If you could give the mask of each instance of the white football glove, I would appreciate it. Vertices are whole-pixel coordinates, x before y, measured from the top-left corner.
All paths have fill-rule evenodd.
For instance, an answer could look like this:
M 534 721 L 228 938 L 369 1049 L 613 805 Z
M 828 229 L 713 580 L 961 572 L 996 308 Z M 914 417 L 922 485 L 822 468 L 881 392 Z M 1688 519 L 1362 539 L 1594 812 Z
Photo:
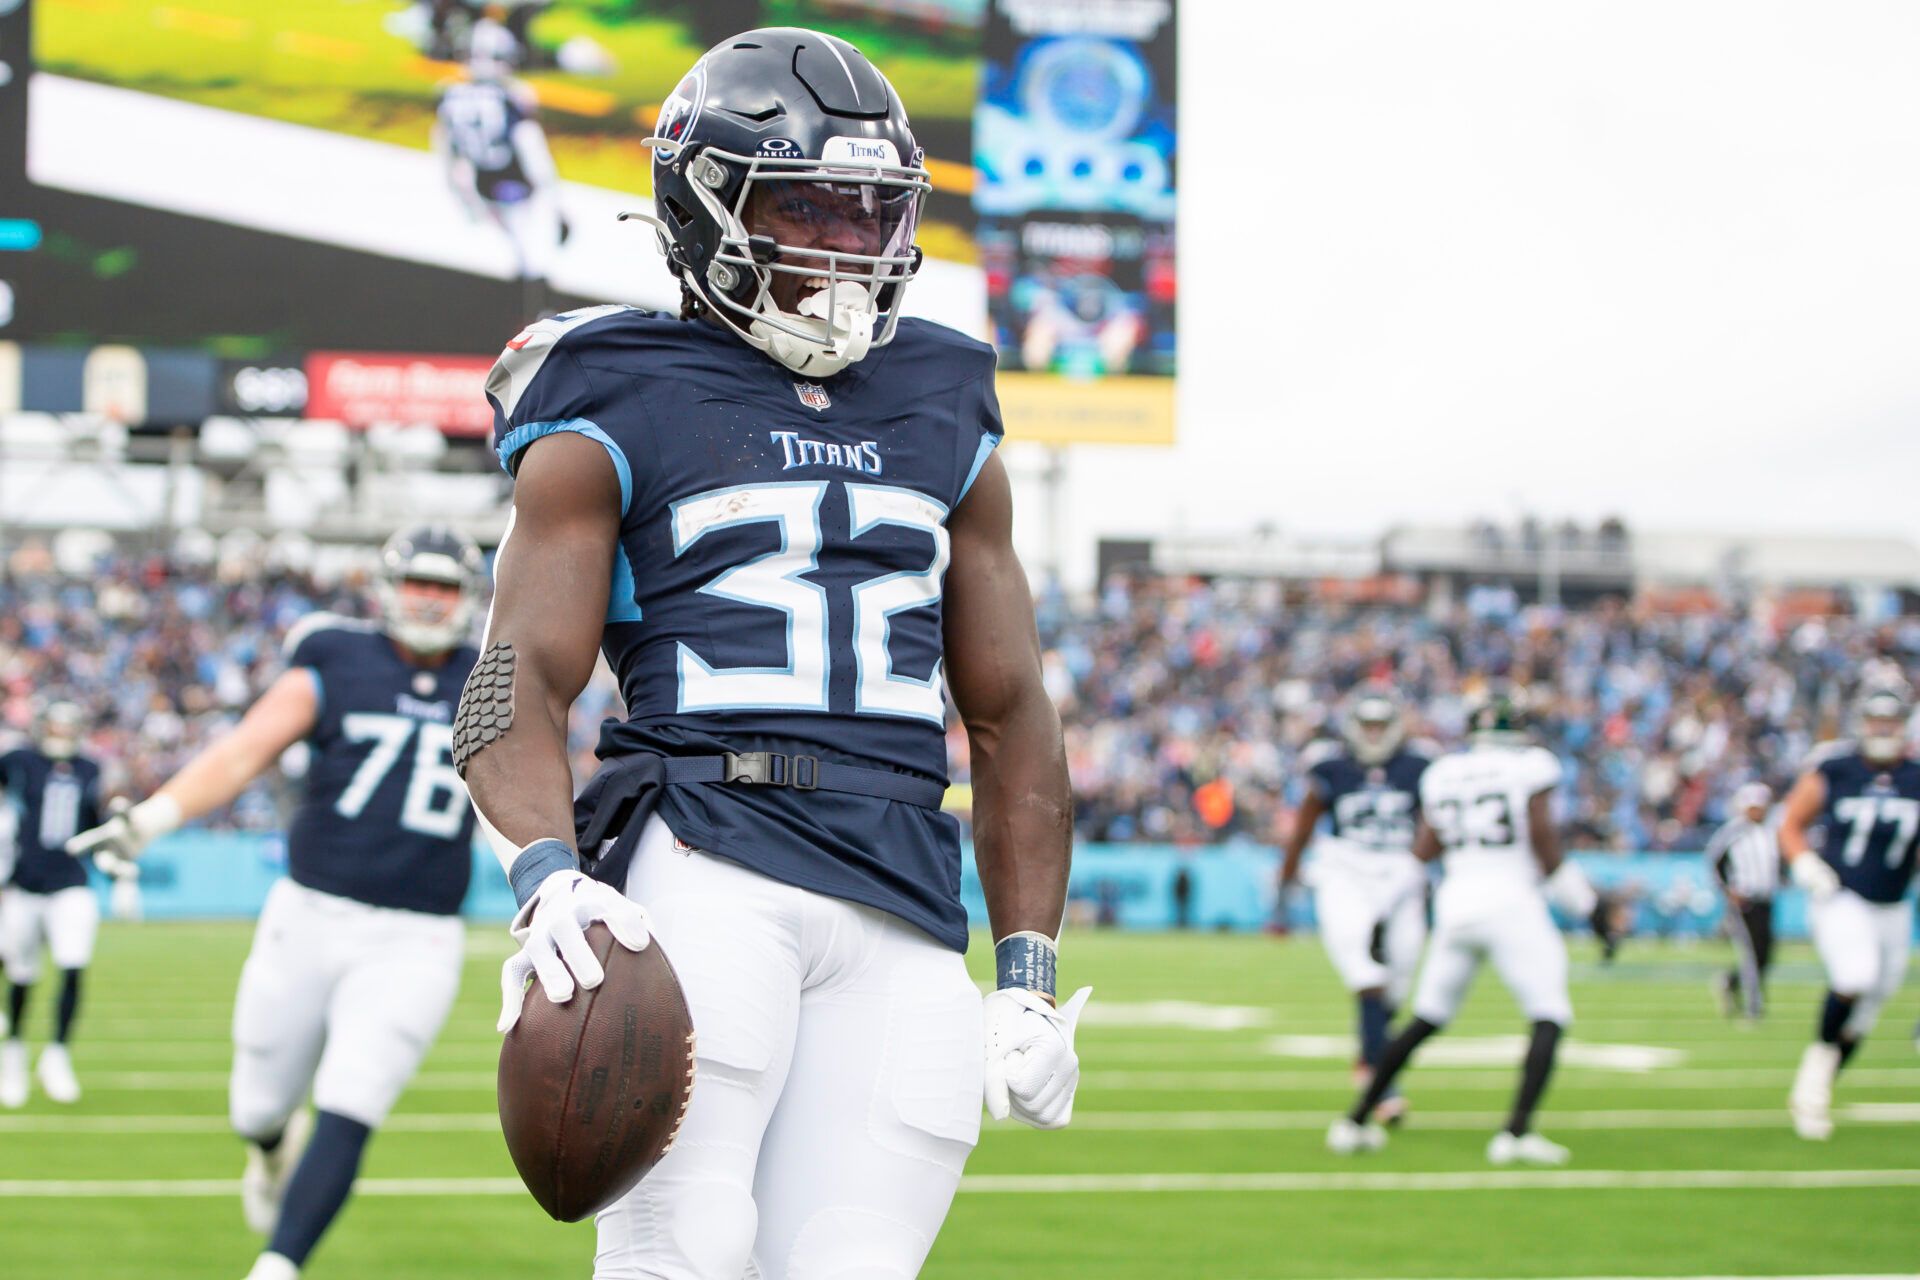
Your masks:
M 505 962 L 502 972 L 503 1005 L 497 1028 L 502 1034 L 512 1029 L 520 1015 L 529 976 L 536 977 L 544 994 L 554 1003 L 563 1004 L 572 998 L 576 987 L 592 991 L 604 980 L 605 972 L 583 935 L 586 927 L 595 920 L 604 922 L 620 945 L 637 952 L 645 948 L 650 940 L 650 921 L 645 909 L 610 886 L 575 870 L 561 870 L 548 875 L 516 915 L 509 930 L 522 949 Z
M 1585 920 L 1592 916 L 1600 903 L 1597 892 L 1578 864 L 1569 859 L 1562 862 L 1552 875 L 1545 880 L 1543 886 L 1547 900 L 1577 920 Z
M 73 836 L 65 845 L 66 852 L 75 857 L 92 856 L 96 866 L 103 872 L 119 880 L 137 876 L 136 859 L 153 840 L 178 828 L 181 822 L 180 805 L 170 797 L 162 795 L 131 805 L 124 798 L 116 797 L 109 805 L 109 817 L 106 822 Z
M 124 922 L 136 922 L 143 918 L 142 897 L 137 874 L 130 876 L 117 876 L 113 878 L 109 898 L 109 908 L 112 919 Z
M 1816 853 L 1809 850 L 1794 857 L 1789 864 L 1789 872 L 1794 883 L 1806 891 L 1814 901 L 1824 901 L 1838 891 L 1841 886 L 1838 875 L 1830 865 Z
M 1073 1045 L 1077 1021 L 1093 990 L 1084 986 L 1057 1009 L 1037 993 L 1023 988 L 1007 988 L 988 993 L 983 1002 L 986 1058 L 983 1096 L 987 1111 L 996 1121 L 1011 1117 L 1039 1130 L 1064 1128 L 1070 1122 L 1080 1069 Z

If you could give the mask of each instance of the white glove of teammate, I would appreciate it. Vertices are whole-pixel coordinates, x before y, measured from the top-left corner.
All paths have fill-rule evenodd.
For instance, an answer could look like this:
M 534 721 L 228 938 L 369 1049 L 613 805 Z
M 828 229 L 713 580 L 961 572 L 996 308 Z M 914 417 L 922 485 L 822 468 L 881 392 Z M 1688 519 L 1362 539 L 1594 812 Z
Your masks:
M 645 949 L 650 939 L 650 921 L 645 909 L 615 889 L 576 870 L 562 870 L 548 876 L 516 914 L 509 931 L 522 948 L 505 962 L 502 972 L 503 1005 L 497 1028 L 502 1034 L 512 1029 L 520 1016 L 529 975 L 535 976 L 548 1000 L 560 1005 L 571 999 L 577 986 L 592 991 L 606 976 L 584 936 L 585 927 L 597 920 L 605 923 L 619 944 L 635 952 Z
M 109 908 L 112 919 L 123 922 L 137 922 L 143 918 L 142 898 L 137 874 L 132 876 L 117 876 L 113 878 L 109 899 Z
M 1814 901 L 1825 901 L 1841 888 L 1839 877 L 1832 867 L 1816 853 L 1809 850 L 1794 857 L 1789 864 L 1789 872 L 1794 883 L 1806 891 Z
M 122 797 L 110 802 L 108 820 L 100 825 L 77 834 L 65 843 L 65 852 L 77 857 L 91 856 L 101 871 L 120 880 L 137 876 L 136 859 L 153 840 L 178 828 L 181 821 L 180 805 L 170 797 L 162 795 L 131 805 Z
M 1058 1009 L 1035 992 L 1020 987 L 991 991 L 984 999 L 985 1062 L 984 1099 L 987 1111 L 996 1121 L 1012 1117 L 1036 1129 L 1060 1129 L 1069 1123 L 1080 1070 L 1073 1043 L 1077 1021 L 1093 990 L 1084 986 Z

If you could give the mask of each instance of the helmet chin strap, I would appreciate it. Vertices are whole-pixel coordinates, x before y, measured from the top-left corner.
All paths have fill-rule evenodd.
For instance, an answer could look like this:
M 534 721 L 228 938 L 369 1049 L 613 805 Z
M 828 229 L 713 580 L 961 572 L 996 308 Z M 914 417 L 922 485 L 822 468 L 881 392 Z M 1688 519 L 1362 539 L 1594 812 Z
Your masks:
M 766 353 L 794 372 L 816 377 L 829 377 L 865 357 L 871 347 L 876 312 L 870 291 L 863 285 L 842 281 L 801 301 L 797 314 L 783 313 L 781 319 L 813 332 L 803 339 L 757 319 L 751 325 L 751 333 L 765 343 Z

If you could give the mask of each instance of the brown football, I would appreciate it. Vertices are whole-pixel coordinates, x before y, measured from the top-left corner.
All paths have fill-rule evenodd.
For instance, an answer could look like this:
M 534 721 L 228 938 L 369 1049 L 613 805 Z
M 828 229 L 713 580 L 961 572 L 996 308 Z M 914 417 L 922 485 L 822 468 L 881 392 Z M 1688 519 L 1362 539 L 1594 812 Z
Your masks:
M 556 1220 L 578 1221 L 613 1203 L 631 1189 L 671 1147 L 688 1105 L 694 1081 L 694 1033 L 689 1008 L 673 970 L 657 940 L 635 953 L 619 945 L 604 924 L 596 922 L 586 929 L 587 942 L 606 970 L 605 980 L 594 991 L 578 990 L 565 1005 L 549 1002 L 535 981 L 528 986 L 520 1019 L 503 1041 L 498 1073 L 498 1103 L 505 1140 L 518 1172 L 538 1203 Z

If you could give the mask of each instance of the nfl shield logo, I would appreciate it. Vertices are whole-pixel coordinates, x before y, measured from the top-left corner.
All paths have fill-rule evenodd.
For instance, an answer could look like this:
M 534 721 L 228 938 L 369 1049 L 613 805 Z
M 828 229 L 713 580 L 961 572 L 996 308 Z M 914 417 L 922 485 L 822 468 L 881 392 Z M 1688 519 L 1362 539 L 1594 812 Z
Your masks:
M 796 394 L 803 405 L 818 412 L 827 409 L 831 402 L 826 389 L 820 384 L 809 382 L 795 382 Z

